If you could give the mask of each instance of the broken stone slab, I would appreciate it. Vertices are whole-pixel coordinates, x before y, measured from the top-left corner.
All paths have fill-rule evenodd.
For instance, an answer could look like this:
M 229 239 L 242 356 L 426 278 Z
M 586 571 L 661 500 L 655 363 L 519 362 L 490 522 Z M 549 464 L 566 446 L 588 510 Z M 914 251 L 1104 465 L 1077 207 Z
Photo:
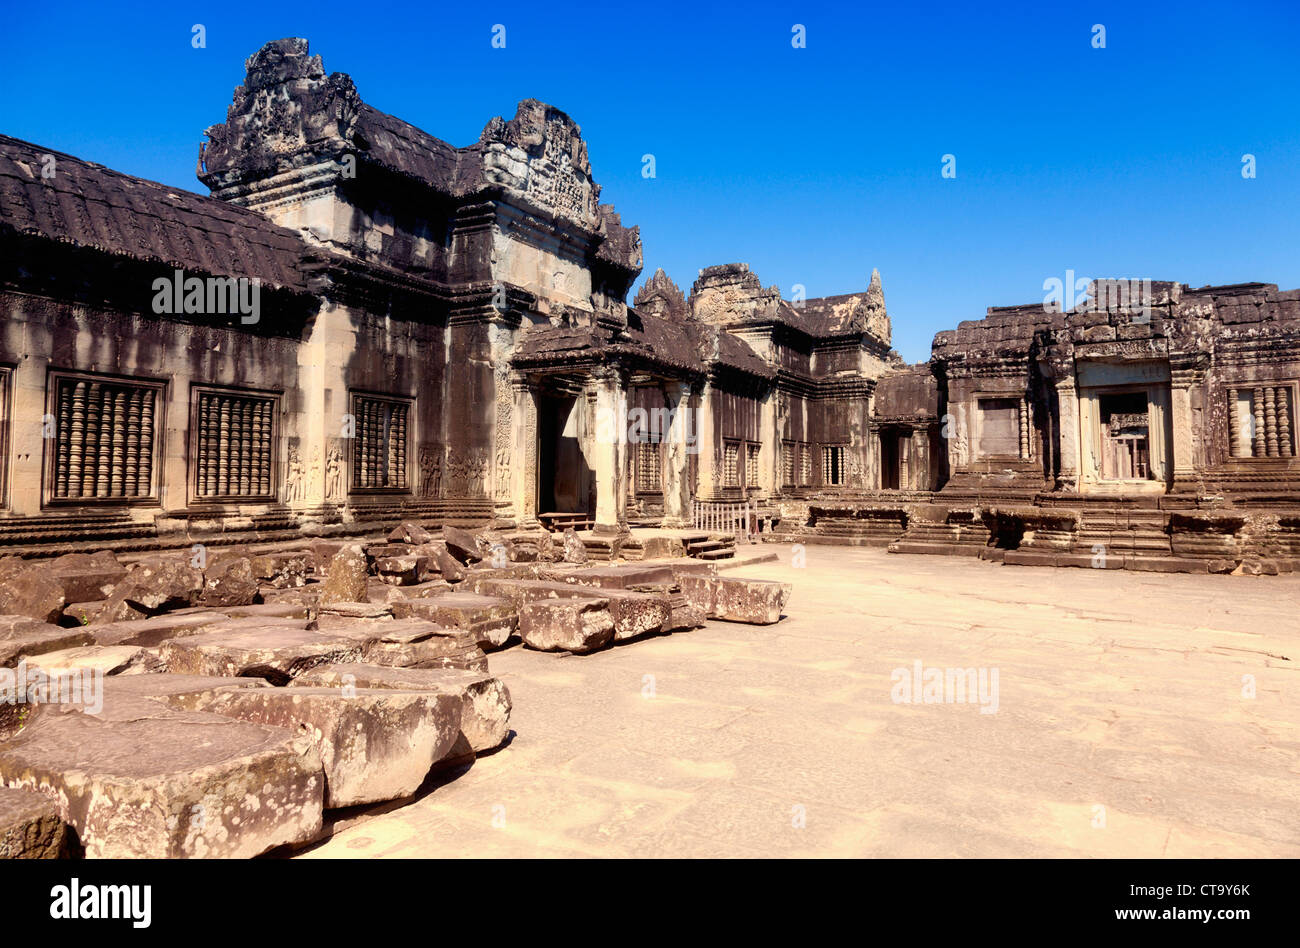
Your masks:
M 473 631 L 457 628 L 444 628 L 422 618 L 407 618 L 378 623 L 356 623 L 351 628 L 341 625 L 333 629 L 343 634 L 355 634 L 367 640 L 362 662 L 372 665 L 405 668 L 454 668 L 487 671 L 487 658 L 478 644 L 478 636 Z
M 53 801 L 41 794 L 33 791 L 0 787 L 0 859 L 57 859 L 68 855 L 67 827 Z
M 751 580 L 738 577 L 715 577 L 682 575 L 679 579 L 680 586 L 692 604 L 702 607 L 709 618 L 753 624 L 772 624 L 779 621 L 792 589 L 792 584 L 760 580 Z
M 188 691 L 233 687 L 225 682 L 174 675 L 146 675 L 106 680 L 103 712 L 96 714 L 45 706 L 30 725 L 0 747 L 0 780 L 7 785 L 37 791 L 54 802 L 62 819 L 74 827 L 87 858 L 253 857 L 283 845 L 306 843 L 320 836 L 325 780 L 319 751 L 307 735 L 212 714 L 172 710 L 162 699 Z
M 355 544 L 351 544 L 339 550 L 330 561 L 328 572 L 322 586 L 320 601 L 321 605 L 343 602 L 365 602 L 367 598 L 367 582 L 368 570 L 365 556 L 360 546 Z
M 93 621 L 84 631 L 92 638 L 93 644 L 104 646 L 121 645 L 156 646 L 165 640 L 195 633 L 212 625 L 227 621 L 231 618 L 225 613 L 213 611 L 186 612 L 182 613 L 172 613 L 150 618 L 102 624 Z
M 160 647 L 159 655 L 173 673 L 206 676 L 232 676 L 264 678 L 276 685 L 282 685 L 308 669 L 325 664 L 361 661 L 369 639 L 325 630 L 312 631 L 280 626 L 229 630 L 206 630 L 181 638 L 167 640 Z
M 652 559 L 682 557 L 686 555 L 684 541 L 678 537 L 668 536 L 653 536 L 646 538 L 643 542 L 643 559 Z
M 341 624 L 350 625 L 360 621 L 373 622 L 391 620 L 393 613 L 391 603 L 385 602 L 381 603 L 367 602 L 344 602 L 323 604 L 319 607 L 316 618 L 317 625 L 322 628 Z
M 534 580 L 505 580 L 493 579 L 480 581 L 476 585 L 483 593 L 511 600 L 517 608 L 531 602 L 543 599 L 582 597 L 607 599 L 614 624 L 614 639 L 620 641 L 661 630 L 670 618 L 671 610 L 668 594 L 660 592 L 637 592 L 620 589 L 603 589 L 575 584 Z
M 555 574 L 562 581 L 600 588 L 627 589 L 631 587 L 655 584 L 673 585 L 677 580 L 672 566 L 661 565 L 631 564 L 619 566 L 595 567 Z
M 564 562 L 575 564 L 585 564 L 588 559 L 586 547 L 573 528 L 569 527 L 564 530 L 563 537 L 563 558 Z
M 28 668 L 38 669 L 48 676 L 55 677 L 70 673 L 97 672 L 105 676 L 154 673 L 166 671 L 163 663 L 149 650 L 139 646 L 95 646 L 91 645 L 59 650 L 42 654 L 26 661 Z
M 68 601 L 61 586 L 43 564 L 30 564 L 20 560 L 15 564 L 15 558 L 5 558 L 5 572 L 0 580 L 0 612 L 11 615 L 20 615 L 52 624 L 58 621 Z
M 0 620 L 0 667 L 7 668 L 15 667 L 19 661 L 48 653 L 93 644 L 93 639 L 84 628 L 69 629 L 29 619 L 25 617 L 3 616 Z M 16 620 L 8 622 L 1 620 Z
M 305 619 L 309 620 L 315 618 L 315 611 L 309 604 L 301 603 L 282 602 L 284 603 L 257 603 L 248 605 L 223 607 L 220 611 L 231 618 L 282 618 Z
M 311 569 L 312 555 L 310 551 L 300 550 L 261 553 L 250 557 L 250 564 L 260 586 L 271 586 L 277 588 L 292 588 L 304 585 Z
M 503 646 L 515 630 L 517 619 L 514 605 L 508 600 L 471 593 L 452 592 L 428 598 L 399 600 L 391 604 L 395 618 L 423 618 L 443 627 L 463 629 L 473 633 L 480 648 L 486 650 Z
M 461 701 L 461 734 L 470 751 L 480 753 L 499 747 L 509 734 L 509 717 L 512 705 L 508 687 L 499 679 L 486 674 L 452 669 L 423 669 L 380 667 L 371 664 L 338 664 L 312 669 L 290 684 L 294 687 L 307 686 L 339 688 L 398 689 L 456 695 Z M 453 747 L 447 756 L 458 757 L 457 748 Z
M 428 556 L 412 555 L 386 556 L 375 559 L 376 574 L 384 583 L 395 586 L 413 586 L 425 580 L 429 573 L 429 560 Z
M 519 630 L 525 646 L 546 651 L 567 651 L 579 654 L 593 651 L 608 645 L 613 638 L 614 626 L 607 599 L 574 597 L 569 599 L 544 599 L 522 606 L 519 610 Z
M 204 573 L 190 565 L 189 559 L 179 556 L 151 556 L 131 564 L 126 577 L 114 588 L 107 602 L 106 611 L 111 614 L 115 605 L 120 604 L 151 614 L 165 609 L 182 608 L 197 604 L 204 587 Z
M 111 552 L 106 550 L 90 554 L 69 554 L 55 558 L 44 566 L 54 580 L 61 588 L 68 603 L 99 601 L 107 600 L 115 585 L 126 577 L 128 569 L 120 564 Z
M 257 597 L 260 583 L 254 572 L 250 559 L 242 556 L 225 556 L 214 560 L 203 574 L 203 587 L 196 604 L 209 607 L 244 606 L 253 604 Z
M 416 545 L 430 543 L 435 538 L 427 529 L 412 521 L 404 521 L 391 531 L 388 537 L 390 542 L 398 542 Z
M 179 709 L 205 712 L 310 735 L 317 748 L 325 774 L 325 806 L 330 808 L 386 801 L 410 796 L 421 785 L 433 764 L 451 750 L 460 731 L 462 699 L 456 694 L 361 688 L 351 689 L 296 687 L 191 693 L 173 696 L 168 703 Z
M 460 563 L 466 564 L 483 559 L 475 535 L 465 530 L 452 526 L 444 526 L 442 533 L 442 538 L 448 552 Z
M 322 583 L 312 582 L 301 587 L 285 588 L 278 588 L 267 586 L 260 587 L 259 594 L 264 604 L 272 605 L 287 604 L 304 605 L 314 609 L 318 606 L 322 588 Z

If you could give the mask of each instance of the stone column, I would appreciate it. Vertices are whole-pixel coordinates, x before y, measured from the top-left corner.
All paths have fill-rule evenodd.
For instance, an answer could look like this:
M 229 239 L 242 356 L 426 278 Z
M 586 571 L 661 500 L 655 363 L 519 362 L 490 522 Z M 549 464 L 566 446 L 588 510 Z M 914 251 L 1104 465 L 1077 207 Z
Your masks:
M 929 425 L 914 425 L 912 434 L 913 454 L 915 462 L 911 475 L 911 489 L 916 490 L 929 490 L 933 479 L 930 469 L 929 434 Z
M 627 533 L 626 510 L 627 435 L 627 390 L 622 374 L 616 370 L 607 370 L 593 377 L 595 388 L 595 427 L 593 468 L 597 494 L 594 533 Z
M 668 386 L 667 394 L 671 416 L 671 425 L 666 435 L 662 458 L 663 464 L 661 480 L 664 507 L 663 526 L 670 528 L 688 528 L 691 524 L 692 487 L 689 476 L 690 454 L 699 448 L 697 422 L 690 416 L 696 411 L 689 384 L 681 383 L 676 386 Z
M 1076 382 L 1072 373 L 1057 379 L 1055 384 L 1059 410 L 1059 438 L 1060 466 L 1056 487 L 1059 491 L 1076 492 L 1079 487 L 1080 455 L 1080 421 Z
M 511 468 L 512 480 L 511 488 L 514 516 L 521 528 L 530 529 L 540 526 L 536 516 L 538 511 L 537 486 L 539 441 L 538 436 L 538 410 L 537 395 L 525 378 L 516 377 L 511 379 L 513 405 L 511 431 L 514 456 Z
M 1193 389 L 1203 380 L 1203 372 L 1196 368 L 1173 368 L 1171 372 L 1170 401 L 1170 422 L 1162 434 L 1171 437 L 1172 443 L 1166 446 L 1166 457 L 1172 457 L 1172 482 L 1174 487 L 1192 490 L 1197 489 L 1197 475 L 1194 449 L 1195 427 L 1193 407 Z
M 779 457 L 780 451 L 780 424 L 777 416 L 776 393 L 774 388 L 767 391 L 760 405 L 760 470 L 759 485 L 763 496 L 770 498 L 776 493 L 780 485 Z
M 696 449 L 698 453 L 696 496 L 701 499 L 711 499 L 715 497 L 721 473 L 718 469 L 716 426 L 713 410 L 713 388 L 707 381 L 694 397 L 697 442 Z

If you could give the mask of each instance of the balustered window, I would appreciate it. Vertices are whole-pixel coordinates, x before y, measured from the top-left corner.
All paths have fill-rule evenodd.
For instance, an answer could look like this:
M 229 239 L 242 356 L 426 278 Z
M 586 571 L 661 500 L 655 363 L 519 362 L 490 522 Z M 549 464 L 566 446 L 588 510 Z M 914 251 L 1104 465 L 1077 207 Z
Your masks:
M 846 483 L 845 470 L 845 445 L 828 445 L 823 447 L 823 485 L 828 486 L 839 486 Z
M 795 442 L 789 441 L 782 441 L 782 486 L 787 487 L 796 486 L 795 475 L 797 463 L 797 446 Z
M 661 490 L 660 451 L 659 443 L 651 441 L 643 441 L 635 444 L 635 482 L 637 491 L 644 492 L 653 492 Z
M 759 471 L 760 445 L 756 443 L 746 443 L 745 478 L 747 487 L 759 487 Z
M 812 484 L 813 462 L 812 446 L 807 443 L 800 443 L 800 461 L 799 484 L 802 486 L 809 486 Z
M 1291 383 L 1229 389 L 1229 425 L 1231 453 L 1234 458 L 1290 458 L 1296 456 L 1295 409 L 1295 390 Z
M 723 472 L 723 486 L 730 488 L 737 488 L 741 486 L 739 466 L 739 453 L 740 447 L 739 442 L 724 442 Z
M 128 503 L 157 499 L 155 440 L 159 425 L 163 383 L 134 382 L 101 376 L 76 376 L 52 375 L 52 437 L 48 442 L 51 460 L 50 496 L 53 501 L 98 501 Z
M 191 429 L 194 477 L 193 496 L 198 500 L 237 499 L 272 499 L 275 495 L 276 446 L 278 402 L 277 396 L 212 389 L 194 389 Z
M 410 408 L 410 401 L 353 394 L 353 412 L 355 419 L 355 435 L 353 442 L 352 487 L 359 490 L 408 490 L 407 466 Z

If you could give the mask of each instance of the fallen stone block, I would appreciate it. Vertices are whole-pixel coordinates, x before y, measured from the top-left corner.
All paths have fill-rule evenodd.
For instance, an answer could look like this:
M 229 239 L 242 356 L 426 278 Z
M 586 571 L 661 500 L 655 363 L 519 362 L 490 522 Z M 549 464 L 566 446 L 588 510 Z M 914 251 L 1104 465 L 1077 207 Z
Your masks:
M 433 542 L 433 536 L 428 530 L 418 524 L 411 521 L 404 521 L 390 533 L 388 539 L 392 542 L 399 542 L 417 545 Z
M 263 628 L 205 631 L 164 642 L 160 648 L 160 656 L 172 672 L 189 675 L 258 677 L 282 686 L 307 669 L 326 664 L 361 661 L 368 640 L 325 630 L 312 631 L 269 625 Z
M 451 750 L 460 731 L 462 701 L 458 694 L 370 689 L 302 688 L 295 687 L 181 694 L 168 699 L 173 708 L 213 713 L 251 723 L 307 733 L 316 745 L 325 774 L 325 807 L 341 807 L 410 797 L 422 783 L 433 764 Z
M 603 589 L 567 583 L 530 580 L 506 580 L 493 579 L 476 582 L 476 588 L 486 594 L 511 600 L 518 609 L 528 603 L 544 599 L 581 597 L 607 599 L 614 624 L 614 639 L 620 641 L 661 630 L 672 614 L 669 599 L 665 593 L 637 592 L 620 589 Z
M 53 801 L 38 792 L 0 787 L 0 859 L 57 859 L 68 855 L 67 827 Z
M 107 680 L 103 712 L 96 714 L 43 707 L 32 723 L 0 747 L 0 780 L 9 786 L 35 790 L 54 801 L 63 820 L 73 826 L 88 858 L 254 857 L 282 845 L 306 843 L 321 832 L 324 783 L 320 753 L 308 736 L 218 715 L 171 710 L 161 697 L 215 684 L 170 675 L 145 675 Z
M 128 570 L 117 561 L 115 556 L 109 551 L 99 551 L 93 554 L 70 554 L 56 558 L 45 565 L 51 577 L 62 589 L 65 599 L 70 603 L 106 600 L 116 585 L 126 577 Z
M 341 688 L 397 689 L 456 695 L 461 701 L 460 731 L 465 743 L 472 752 L 481 753 L 500 746 L 509 734 L 509 717 L 512 706 L 509 690 L 501 680 L 486 674 L 450 669 L 423 669 L 380 667 L 370 664 L 338 664 L 312 669 L 290 684 L 295 687 L 306 686 Z M 454 746 L 447 756 L 459 756 Z
M 477 540 L 473 534 L 465 530 L 451 526 L 445 526 L 442 531 L 442 538 L 448 552 L 462 564 L 476 562 L 482 559 Z
M 454 668 L 487 671 L 487 659 L 480 647 L 475 633 L 465 629 L 442 627 L 425 619 L 409 618 L 374 624 L 358 623 L 349 628 L 341 625 L 334 630 L 343 634 L 352 634 L 365 638 L 366 644 L 362 662 L 371 665 L 404 668 Z
M 682 557 L 686 556 L 684 543 L 680 538 L 670 536 L 648 537 L 643 542 L 643 559 L 652 559 Z
M 223 607 L 221 611 L 231 618 L 287 618 L 312 620 L 315 616 L 315 611 L 313 607 L 305 603 L 281 602 L 283 603 L 259 603 L 247 605 Z
M 38 669 L 48 676 L 53 677 L 71 673 L 88 672 L 98 672 L 105 676 L 156 673 L 166 671 L 163 663 L 149 650 L 139 646 L 96 646 L 92 645 L 59 650 L 30 658 L 26 662 L 28 669 Z
M 114 588 L 105 608 L 111 612 L 114 604 L 121 603 L 150 614 L 167 609 L 182 608 L 197 604 L 204 588 L 203 573 L 189 564 L 189 559 L 179 556 L 156 556 L 143 559 L 131 565 L 125 578 Z
M 413 586 L 427 578 L 429 561 L 428 556 L 404 555 L 402 556 L 388 556 L 377 558 L 375 564 L 376 573 L 382 582 L 395 586 Z
M 326 604 L 344 602 L 366 602 L 368 569 L 364 554 L 358 545 L 353 544 L 342 548 L 334 556 L 330 562 L 328 573 L 322 585 L 320 604 Z
M 317 627 L 324 628 L 343 625 L 352 625 L 358 622 L 383 622 L 390 621 L 393 615 L 391 602 L 378 603 L 368 601 L 356 602 L 325 603 L 319 607 L 316 617 Z
M 251 557 L 250 562 L 254 575 L 261 586 L 271 586 L 277 588 L 292 588 L 304 585 L 311 568 L 312 555 L 308 550 L 287 551 L 263 553 Z
M 70 629 L 39 622 L 22 617 L 20 621 L 7 625 L 0 623 L 0 667 L 12 668 L 21 660 L 60 650 L 93 644 L 93 640 L 89 633 L 83 628 Z M 16 619 L 11 616 L 5 616 L 0 619 Z
M 251 562 L 246 556 L 225 556 L 215 559 L 208 567 L 203 576 L 203 587 L 197 601 L 198 605 L 210 607 L 243 606 L 254 604 L 260 584 L 254 573 Z
M 13 558 L 7 558 L 6 563 L 8 575 L 0 580 L 0 612 L 11 615 L 22 615 L 44 622 L 53 623 L 58 621 L 68 601 L 61 586 L 44 566 L 39 564 L 13 563 Z
M 585 564 L 588 559 L 587 551 L 584 543 L 573 528 L 569 527 L 564 530 L 563 537 L 563 562 L 577 564 Z
M 540 650 L 580 653 L 591 652 L 607 645 L 613 639 L 614 625 L 607 600 L 595 598 L 541 599 L 519 609 L 519 631 L 525 645 Z
M 158 645 L 165 640 L 195 633 L 209 626 L 227 621 L 231 618 L 225 613 L 210 611 L 188 612 L 182 613 L 173 613 L 145 619 L 99 624 L 97 619 L 84 629 L 93 640 L 93 644 L 104 646 L 117 645 L 135 645 L 150 647 Z
M 680 587 L 694 605 L 703 607 L 708 618 L 753 624 L 772 624 L 779 621 L 792 589 L 791 584 L 734 577 L 683 576 L 679 577 Z
M 443 627 L 464 629 L 473 633 L 480 648 L 486 650 L 504 645 L 514 631 L 517 623 L 515 608 L 508 600 L 468 593 L 453 592 L 424 599 L 406 599 L 392 603 L 393 615 L 397 618 L 423 618 Z

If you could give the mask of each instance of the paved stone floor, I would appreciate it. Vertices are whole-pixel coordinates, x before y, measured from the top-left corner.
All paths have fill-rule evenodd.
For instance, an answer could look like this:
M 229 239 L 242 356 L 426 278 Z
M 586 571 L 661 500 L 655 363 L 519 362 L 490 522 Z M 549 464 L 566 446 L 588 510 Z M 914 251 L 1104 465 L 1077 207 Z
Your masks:
M 588 656 L 569 657 L 512 648 L 489 659 L 514 696 L 513 743 L 414 800 L 340 820 L 331 838 L 304 856 L 993 856 L 1300 856 L 1300 576 L 1256 578 L 1000 566 L 966 558 L 894 555 L 875 550 L 809 546 L 804 569 L 791 568 L 788 549 L 777 562 L 744 567 L 743 575 L 794 582 L 788 618 L 769 628 L 714 622 L 699 630 L 635 642 Z M 998 670 L 997 711 L 981 714 L 979 703 L 894 703 L 892 672 L 920 660 L 924 667 Z

